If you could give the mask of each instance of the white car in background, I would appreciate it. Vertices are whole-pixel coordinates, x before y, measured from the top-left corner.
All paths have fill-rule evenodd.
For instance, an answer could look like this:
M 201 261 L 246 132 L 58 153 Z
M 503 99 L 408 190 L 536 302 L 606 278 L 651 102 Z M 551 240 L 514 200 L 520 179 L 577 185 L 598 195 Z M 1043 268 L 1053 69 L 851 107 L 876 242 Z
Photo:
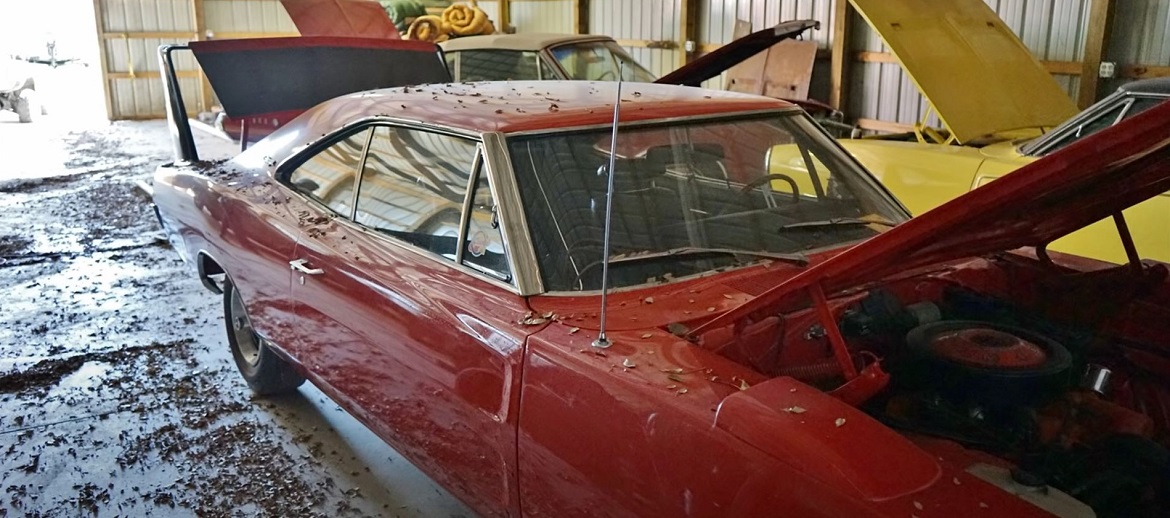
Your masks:
M 654 82 L 657 78 L 637 62 L 613 39 L 607 36 L 530 33 L 462 37 L 439 43 L 444 52 L 448 67 L 455 81 L 542 80 L 576 80 L 613 81 L 617 79 L 620 63 L 624 63 L 623 81 Z

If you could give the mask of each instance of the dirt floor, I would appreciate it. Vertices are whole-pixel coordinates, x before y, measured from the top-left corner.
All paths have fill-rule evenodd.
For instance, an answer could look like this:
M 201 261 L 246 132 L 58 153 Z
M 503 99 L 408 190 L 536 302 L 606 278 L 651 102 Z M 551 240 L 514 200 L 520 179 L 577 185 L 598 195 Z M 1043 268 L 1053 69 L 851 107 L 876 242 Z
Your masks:
M 0 469 L 3 473 L 0 516 L 130 516 L 471 516 L 470 512 L 308 383 L 293 397 L 254 398 L 236 371 L 224 338 L 221 298 L 206 291 L 166 244 L 145 196 L 134 187 L 171 153 L 166 128 L 161 122 L 111 124 L 47 119 L 19 125 L 11 113 L 0 116 L 0 334 Z

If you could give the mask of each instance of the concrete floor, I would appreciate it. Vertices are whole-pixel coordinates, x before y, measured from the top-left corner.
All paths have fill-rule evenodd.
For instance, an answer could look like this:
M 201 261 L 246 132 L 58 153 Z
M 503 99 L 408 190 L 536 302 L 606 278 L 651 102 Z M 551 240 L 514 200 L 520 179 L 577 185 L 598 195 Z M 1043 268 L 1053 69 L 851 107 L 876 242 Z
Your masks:
M 471 512 L 308 383 L 293 397 L 254 398 L 237 373 L 225 341 L 220 298 L 203 289 L 166 244 L 146 200 L 133 185 L 170 156 L 170 142 L 163 122 L 115 123 L 57 113 L 32 124 L 18 124 L 13 113 L 0 113 L 0 356 L 0 467 L 3 476 L 0 516 L 109 515 L 136 516 L 472 516 Z M 232 152 L 225 143 L 201 137 L 202 145 L 219 148 L 205 156 Z

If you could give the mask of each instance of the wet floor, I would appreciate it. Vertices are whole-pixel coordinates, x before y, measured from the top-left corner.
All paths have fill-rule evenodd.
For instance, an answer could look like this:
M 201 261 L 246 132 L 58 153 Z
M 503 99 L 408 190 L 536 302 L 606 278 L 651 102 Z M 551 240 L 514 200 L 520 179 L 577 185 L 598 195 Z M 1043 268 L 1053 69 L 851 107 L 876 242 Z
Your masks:
M 168 131 L 161 122 L 80 122 L 50 117 L 31 124 L 15 124 L 15 113 L 0 114 L 0 333 L 0 470 L 3 474 L 0 516 L 472 516 L 464 507 L 308 383 L 291 397 L 254 398 L 236 371 L 224 339 L 221 298 L 205 290 L 167 245 L 146 199 L 134 185 L 169 157 Z M 226 143 L 200 137 L 206 156 L 232 152 Z

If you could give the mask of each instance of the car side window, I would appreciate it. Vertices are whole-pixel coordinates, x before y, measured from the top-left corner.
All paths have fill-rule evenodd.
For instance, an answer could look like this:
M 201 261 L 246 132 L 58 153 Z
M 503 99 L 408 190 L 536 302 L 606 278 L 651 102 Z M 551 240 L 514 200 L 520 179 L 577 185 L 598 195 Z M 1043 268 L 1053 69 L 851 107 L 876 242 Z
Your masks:
M 476 143 L 467 139 L 413 129 L 381 126 L 375 128 L 360 179 L 355 218 L 356 222 L 452 260 L 456 257 L 462 210 L 476 152 Z
M 296 189 L 321 203 L 342 216 L 353 217 L 353 196 L 356 177 L 360 166 L 363 152 L 369 140 L 370 130 L 366 129 L 350 136 L 320 151 L 298 166 L 289 176 L 289 183 Z
M 1132 117 L 1160 103 L 1165 99 L 1144 97 L 1134 97 L 1120 103 L 1095 117 L 1081 124 L 1054 144 L 1048 151 L 1049 153 L 1057 151 L 1079 140 Z
M 492 194 L 489 178 L 482 163 L 478 170 L 474 188 L 463 257 L 464 264 L 505 281 L 511 281 L 511 275 L 507 259 L 503 236 L 501 231 L 498 207 Z

